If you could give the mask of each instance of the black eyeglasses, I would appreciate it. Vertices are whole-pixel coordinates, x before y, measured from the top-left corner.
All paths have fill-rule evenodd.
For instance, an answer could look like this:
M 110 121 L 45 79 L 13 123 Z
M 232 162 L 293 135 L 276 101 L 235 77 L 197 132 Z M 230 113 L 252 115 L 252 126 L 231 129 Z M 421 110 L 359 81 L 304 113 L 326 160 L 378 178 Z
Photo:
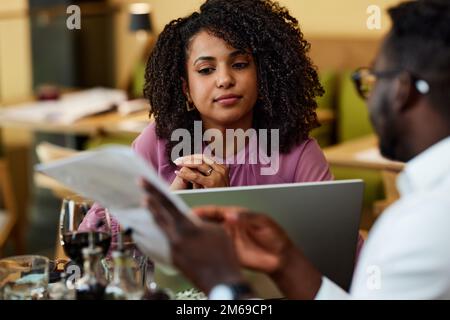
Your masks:
M 355 86 L 358 93 L 363 99 L 367 100 L 370 96 L 377 80 L 381 78 L 388 78 L 396 76 L 399 73 L 403 71 L 401 70 L 379 71 L 375 71 L 370 68 L 363 67 L 356 70 L 351 76 Z M 410 73 L 412 79 L 418 92 L 422 94 L 427 94 L 430 89 L 428 82 L 425 81 L 416 77 Z

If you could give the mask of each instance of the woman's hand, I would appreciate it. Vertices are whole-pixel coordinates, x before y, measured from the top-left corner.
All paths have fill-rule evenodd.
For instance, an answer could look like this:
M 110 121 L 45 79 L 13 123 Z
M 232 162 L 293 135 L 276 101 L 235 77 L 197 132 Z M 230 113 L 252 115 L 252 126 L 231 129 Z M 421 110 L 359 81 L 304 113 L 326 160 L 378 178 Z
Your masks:
M 229 168 L 224 165 L 218 164 L 211 159 L 201 154 L 199 154 L 182 157 L 175 160 L 174 163 L 182 169 L 175 171 L 177 176 L 172 184 L 171 190 L 186 189 L 189 183 L 192 183 L 194 189 L 201 188 L 208 188 L 227 187 L 230 185 L 229 178 Z
M 178 176 L 176 176 L 174 180 L 170 186 L 170 189 L 174 191 L 177 190 L 181 190 L 188 189 L 190 183 L 187 181 Z

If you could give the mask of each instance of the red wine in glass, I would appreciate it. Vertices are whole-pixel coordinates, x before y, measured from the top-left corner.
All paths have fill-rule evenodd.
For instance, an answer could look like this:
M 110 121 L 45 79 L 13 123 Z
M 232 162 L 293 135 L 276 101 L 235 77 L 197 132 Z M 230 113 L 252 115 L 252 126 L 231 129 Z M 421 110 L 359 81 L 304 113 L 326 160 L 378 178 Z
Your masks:
M 83 260 L 82 249 L 90 245 L 89 240 L 89 232 L 68 232 L 62 235 L 62 243 L 65 254 L 69 257 L 75 262 L 79 265 L 83 265 Z M 104 232 L 93 232 L 93 246 L 100 246 L 105 257 L 109 249 L 111 242 L 111 234 Z
M 104 255 L 106 255 L 109 249 L 111 242 L 111 234 L 109 212 L 108 214 L 105 208 L 105 217 L 99 217 L 99 220 L 96 226 L 88 228 L 86 223 L 83 227 L 83 220 L 89 211 L 93 204 L 92 201 L 77 196 L 74 196 L 63 199 L 60 215 L 60 236 L 61 244 L 66 255 L 72 259 L 76 264 L 82 267 L 83 261 L 82 249 L 89 246 L 89 234 L 93 234 L 93 245 L 101 247 Z

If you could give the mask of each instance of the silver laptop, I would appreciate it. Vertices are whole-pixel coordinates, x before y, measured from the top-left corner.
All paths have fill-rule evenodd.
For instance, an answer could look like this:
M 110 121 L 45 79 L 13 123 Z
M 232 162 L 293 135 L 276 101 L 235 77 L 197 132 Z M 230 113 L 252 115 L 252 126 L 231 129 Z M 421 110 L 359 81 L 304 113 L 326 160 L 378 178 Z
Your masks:
M 259 213 L 264 213 L 271 217 L 281 225 L 293 241 L 322 273 L 346 290 L 349 289 L 353 273 L 361 213 L 364 184 L 362 180 L 342 180 L 324 182 L 285 184 L 208 189 L 186 190 L 176 192 L 190 207 L 205 205 L 243 206 Z M 249 272 L 246 276 L 261 298 L 274 298 L 282 296 L 266 276 Z

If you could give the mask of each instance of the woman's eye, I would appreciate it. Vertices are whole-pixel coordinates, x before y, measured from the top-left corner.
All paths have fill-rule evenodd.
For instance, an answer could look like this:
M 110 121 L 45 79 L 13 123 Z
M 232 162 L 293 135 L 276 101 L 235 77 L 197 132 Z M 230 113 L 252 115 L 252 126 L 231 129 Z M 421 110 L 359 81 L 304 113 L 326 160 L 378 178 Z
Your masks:
M 243 69 L 245 68 L 250 64 L 246 62 L 239 62 L 241 63 L 237 63 L 233 64 L 233 68 L 238 69 Z
M 198 70 L 198 73 L 202 75 L 207 75 L 213 72 L 215 70 L 212 68 L 205 68 Z

